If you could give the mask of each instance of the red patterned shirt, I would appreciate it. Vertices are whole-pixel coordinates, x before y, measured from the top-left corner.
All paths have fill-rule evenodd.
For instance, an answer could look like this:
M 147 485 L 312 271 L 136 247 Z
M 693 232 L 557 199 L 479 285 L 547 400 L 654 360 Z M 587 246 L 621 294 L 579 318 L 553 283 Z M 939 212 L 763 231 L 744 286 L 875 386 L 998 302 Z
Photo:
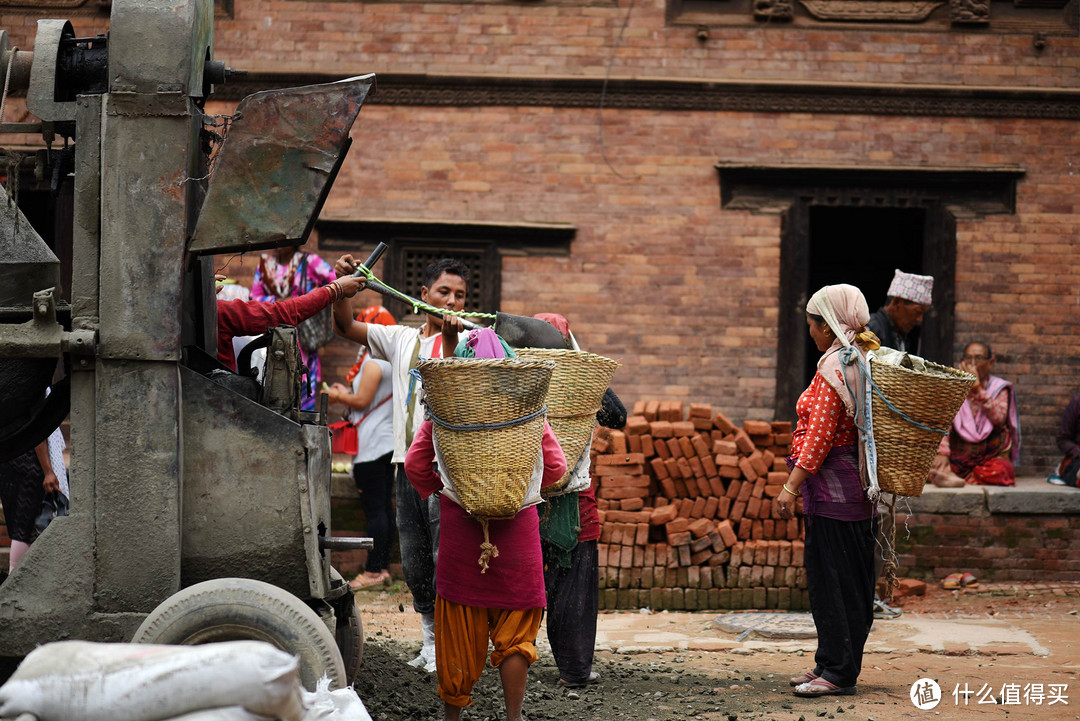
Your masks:
M 852 417 L 847 414 L 844 404 L 837 392 L 828 384 L 820 373 L 815 373 L 810 385 L 799 398 L 796 407 L 798 419 L 792 440 L 792 456 L 796 466 L 802 468 L 811 474 L 816 474 L 832 447 L 854 445 L 857 441 L 857 431 Z

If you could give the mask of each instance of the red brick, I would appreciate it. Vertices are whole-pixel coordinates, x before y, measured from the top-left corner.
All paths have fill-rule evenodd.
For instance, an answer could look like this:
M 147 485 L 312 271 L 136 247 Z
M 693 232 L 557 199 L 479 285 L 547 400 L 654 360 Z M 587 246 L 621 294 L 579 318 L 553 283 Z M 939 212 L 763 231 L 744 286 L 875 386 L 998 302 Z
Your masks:
M 677 517 L 678 509 L 675 505 L 667 505 L 654 509 L 650 516 L 650 523 L 653 525 L 663 525 L 673 520 Z
M 627 420 L 625 428 L 625 432 L 629 435 L 637 435 L 648 434 L 650 427 L 649 422 L 642 416 L 636 415 L 631 415 Z
M 705 504 L 702 513 L 702 517 L 710 519 L 715 518 L 717 510 L 719 506 L 719 498 L 711 496 L 705 499 Z
M 690 456 L 687 460 L 692 475 L 696 478 L 705 478 L 706 474 L 700 459 L 696 456 Z
M 650 527 L 648 522 L 639 522 L 636 526 L 636 532 L 634 541 L 637 546 L 643 546 L 648 542 L 649 528 Z
M 691 436 L 694 434 L 695 430 L 692 422 L 686 421 L 677 421 L 672 423 L 672 432 L 676 437 Z
M 736 501 L 734 504 L 728 517 L 733 524 L 742 521 L 747 505 L 745 501 Z
M 688 544 L 693 540 L 693 536 L 690 535 L 690 531 L 667 531 L 667 545 L 674 546 L 684 546 Z
M 672 423 L 668 421 L 658 420 L 650 423 L 650 433 L 654 439 L 667 438 L 671 438 L 673 435 Z
M 751 462 L 748 458 L 741 458 L 739 461 L 739 467 L 744 479 L 748 481 L 754 481 L 758 478 L 759 474 Z
M 671 457 L 671 454 L 665 439 L 655 438 L 653 442 L 654 453 L 660 458 L 665 460 Z
M 722 412 L 717 412 L 713 418 L 714 425 L 717 429 L 726 434 L 730 433 L 736 429 L 736 427 Z
M 671 438 L 666 440 L 666 444 L 668 448 L 671 457 L 676 459 L 685 456 L 681 444 L 677 438 Z
M 749 435 L 758 435 L 769 434 L 773 433 L 771 424 L 767 422 L 750 420 L 745 420 L 742 425 L 743 430 Z
M 640 444 L 640 451 L 646 459 L 653 457 L 656 453 L 653 442 L 652 436 L 647 433 L 642 435 L 638 436 Z
M 739 451 L 738 447 L 734 442 L 721 440 L 714 440 L 712 446 L 712 453 L 716 455 L 737 457 Z M 717 459 L 717 463 L 719 464 L 722 462 Z
M 725 489 L 719 477 L 712 476 L 707 479 L 710 487 L 710 494 L 719 498 L 725 494 Z
M 689 405 L 688 416 L 690 418 L 711 418 L 713 414 L 711 405 L 699 403 L 692 403 Z
M 740 429 L 736 432 L 734 441 L 739 451 L 747 455 L 751 454 L 755 450 L 755 446 L 752 441 L 746 433 Z
M 647 421 L 656 421 L 658 417 L 659 402 L 655 400 L 645 402 L 645 406 L 644 415 Z
M 706 477 L 710 478 L 718 476 L 717 466 L 716 466 L 712 457 L 707 455 L 705 456 L 698 456 Z
M 705 418 L 693 418 L 688 420 L 692 425 L 695 431 L 702 432 L 706 432 L 712 430 L 712 423 L 711 419 Z
M 804 545 L 802 541 L 794 540 L 791 545 L 792 556 L 791 565 L 796 567 L 800 567 L 804 565 Z
M 707 535 L 711 530 L 713 526 L 712 522 L 706 519 L 698 517 L 698 518 L 690 523 L 687 529 L 694 538 L 700 538 Z
M 615 454 L 601 454 L 596 457 L 596 466 L 624 466 L 641 465 L 645 463 L 644 457 L 639 453 L 624 453 Z M 625 443 L 625 436 L 623 436 L 623 443 Z

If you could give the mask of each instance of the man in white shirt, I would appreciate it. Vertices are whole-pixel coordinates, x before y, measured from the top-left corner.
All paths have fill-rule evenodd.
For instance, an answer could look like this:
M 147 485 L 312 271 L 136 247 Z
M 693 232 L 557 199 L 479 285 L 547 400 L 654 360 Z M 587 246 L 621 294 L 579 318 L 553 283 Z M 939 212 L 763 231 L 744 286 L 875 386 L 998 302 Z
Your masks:
M 423 501 L 405 476 L 403 463 L 414 433 L 424 419 L 419 400 L 420 383 L 410 373 L 419 359 L 452 357 L 462 326 L 460 318 L 448 315 L 443 319 L 428 315 L 425 324 L 419 329 L 403 325 L 389 326 L 359 322 L 354 319 L 350 300 L 344 299 L 334 305 L 335 332 L 368 347 L 372 357 L 388 361 L 392 367 L 395 488 L 397 503 L 396 517 L 405 579 L 414 598 L 414 608 L 422 617 L 423 645 L 419 656 L 409 664 L 435 671 L 434 627 L 435 567 L 438 552 L 439 504 L 437 495 Z M 427 269 L 419 300 L 437 308 L 460 312 L 464 308 L 469 270 L 461 261 L 446 258 L 432 263 Z M 356 266 L 352 255 L 343 255 L 334 268 L 339 276 L 354 273 Z

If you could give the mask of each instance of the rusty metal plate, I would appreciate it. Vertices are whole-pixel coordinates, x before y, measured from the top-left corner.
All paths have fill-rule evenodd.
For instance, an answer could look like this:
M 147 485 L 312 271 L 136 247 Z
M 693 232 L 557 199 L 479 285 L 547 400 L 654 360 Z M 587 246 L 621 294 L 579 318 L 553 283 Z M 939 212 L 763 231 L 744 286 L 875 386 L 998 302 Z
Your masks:
M 362 103 L 376 82 L 373 73 L 333 83 L 254 93 L 240 102 L 216 163 L 188 251 L 195 253 L 213 253 L 243 251 L 302 244 L 306 242 L 349 146 L 349 133 Z

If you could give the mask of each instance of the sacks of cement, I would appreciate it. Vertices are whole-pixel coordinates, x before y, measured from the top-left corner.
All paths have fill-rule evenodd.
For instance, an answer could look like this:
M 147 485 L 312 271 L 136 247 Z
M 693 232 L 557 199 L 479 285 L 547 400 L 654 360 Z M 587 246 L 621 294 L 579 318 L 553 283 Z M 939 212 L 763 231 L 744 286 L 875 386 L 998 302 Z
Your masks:
M 304 713 L 297 659 L 269 644 L 257 641 L 239 641 L 193 646 L 94 643 L 78 641 L 65 641 L 43 645 L 29 654 L 9 680 L 0 689 L 0 718 L 14 718 L 27 712 L 41 721 L 158 721 L 213 710 L 216 716 L 195 715 L 190 721 L 237 721 L 262 718 L 302 721 Z

